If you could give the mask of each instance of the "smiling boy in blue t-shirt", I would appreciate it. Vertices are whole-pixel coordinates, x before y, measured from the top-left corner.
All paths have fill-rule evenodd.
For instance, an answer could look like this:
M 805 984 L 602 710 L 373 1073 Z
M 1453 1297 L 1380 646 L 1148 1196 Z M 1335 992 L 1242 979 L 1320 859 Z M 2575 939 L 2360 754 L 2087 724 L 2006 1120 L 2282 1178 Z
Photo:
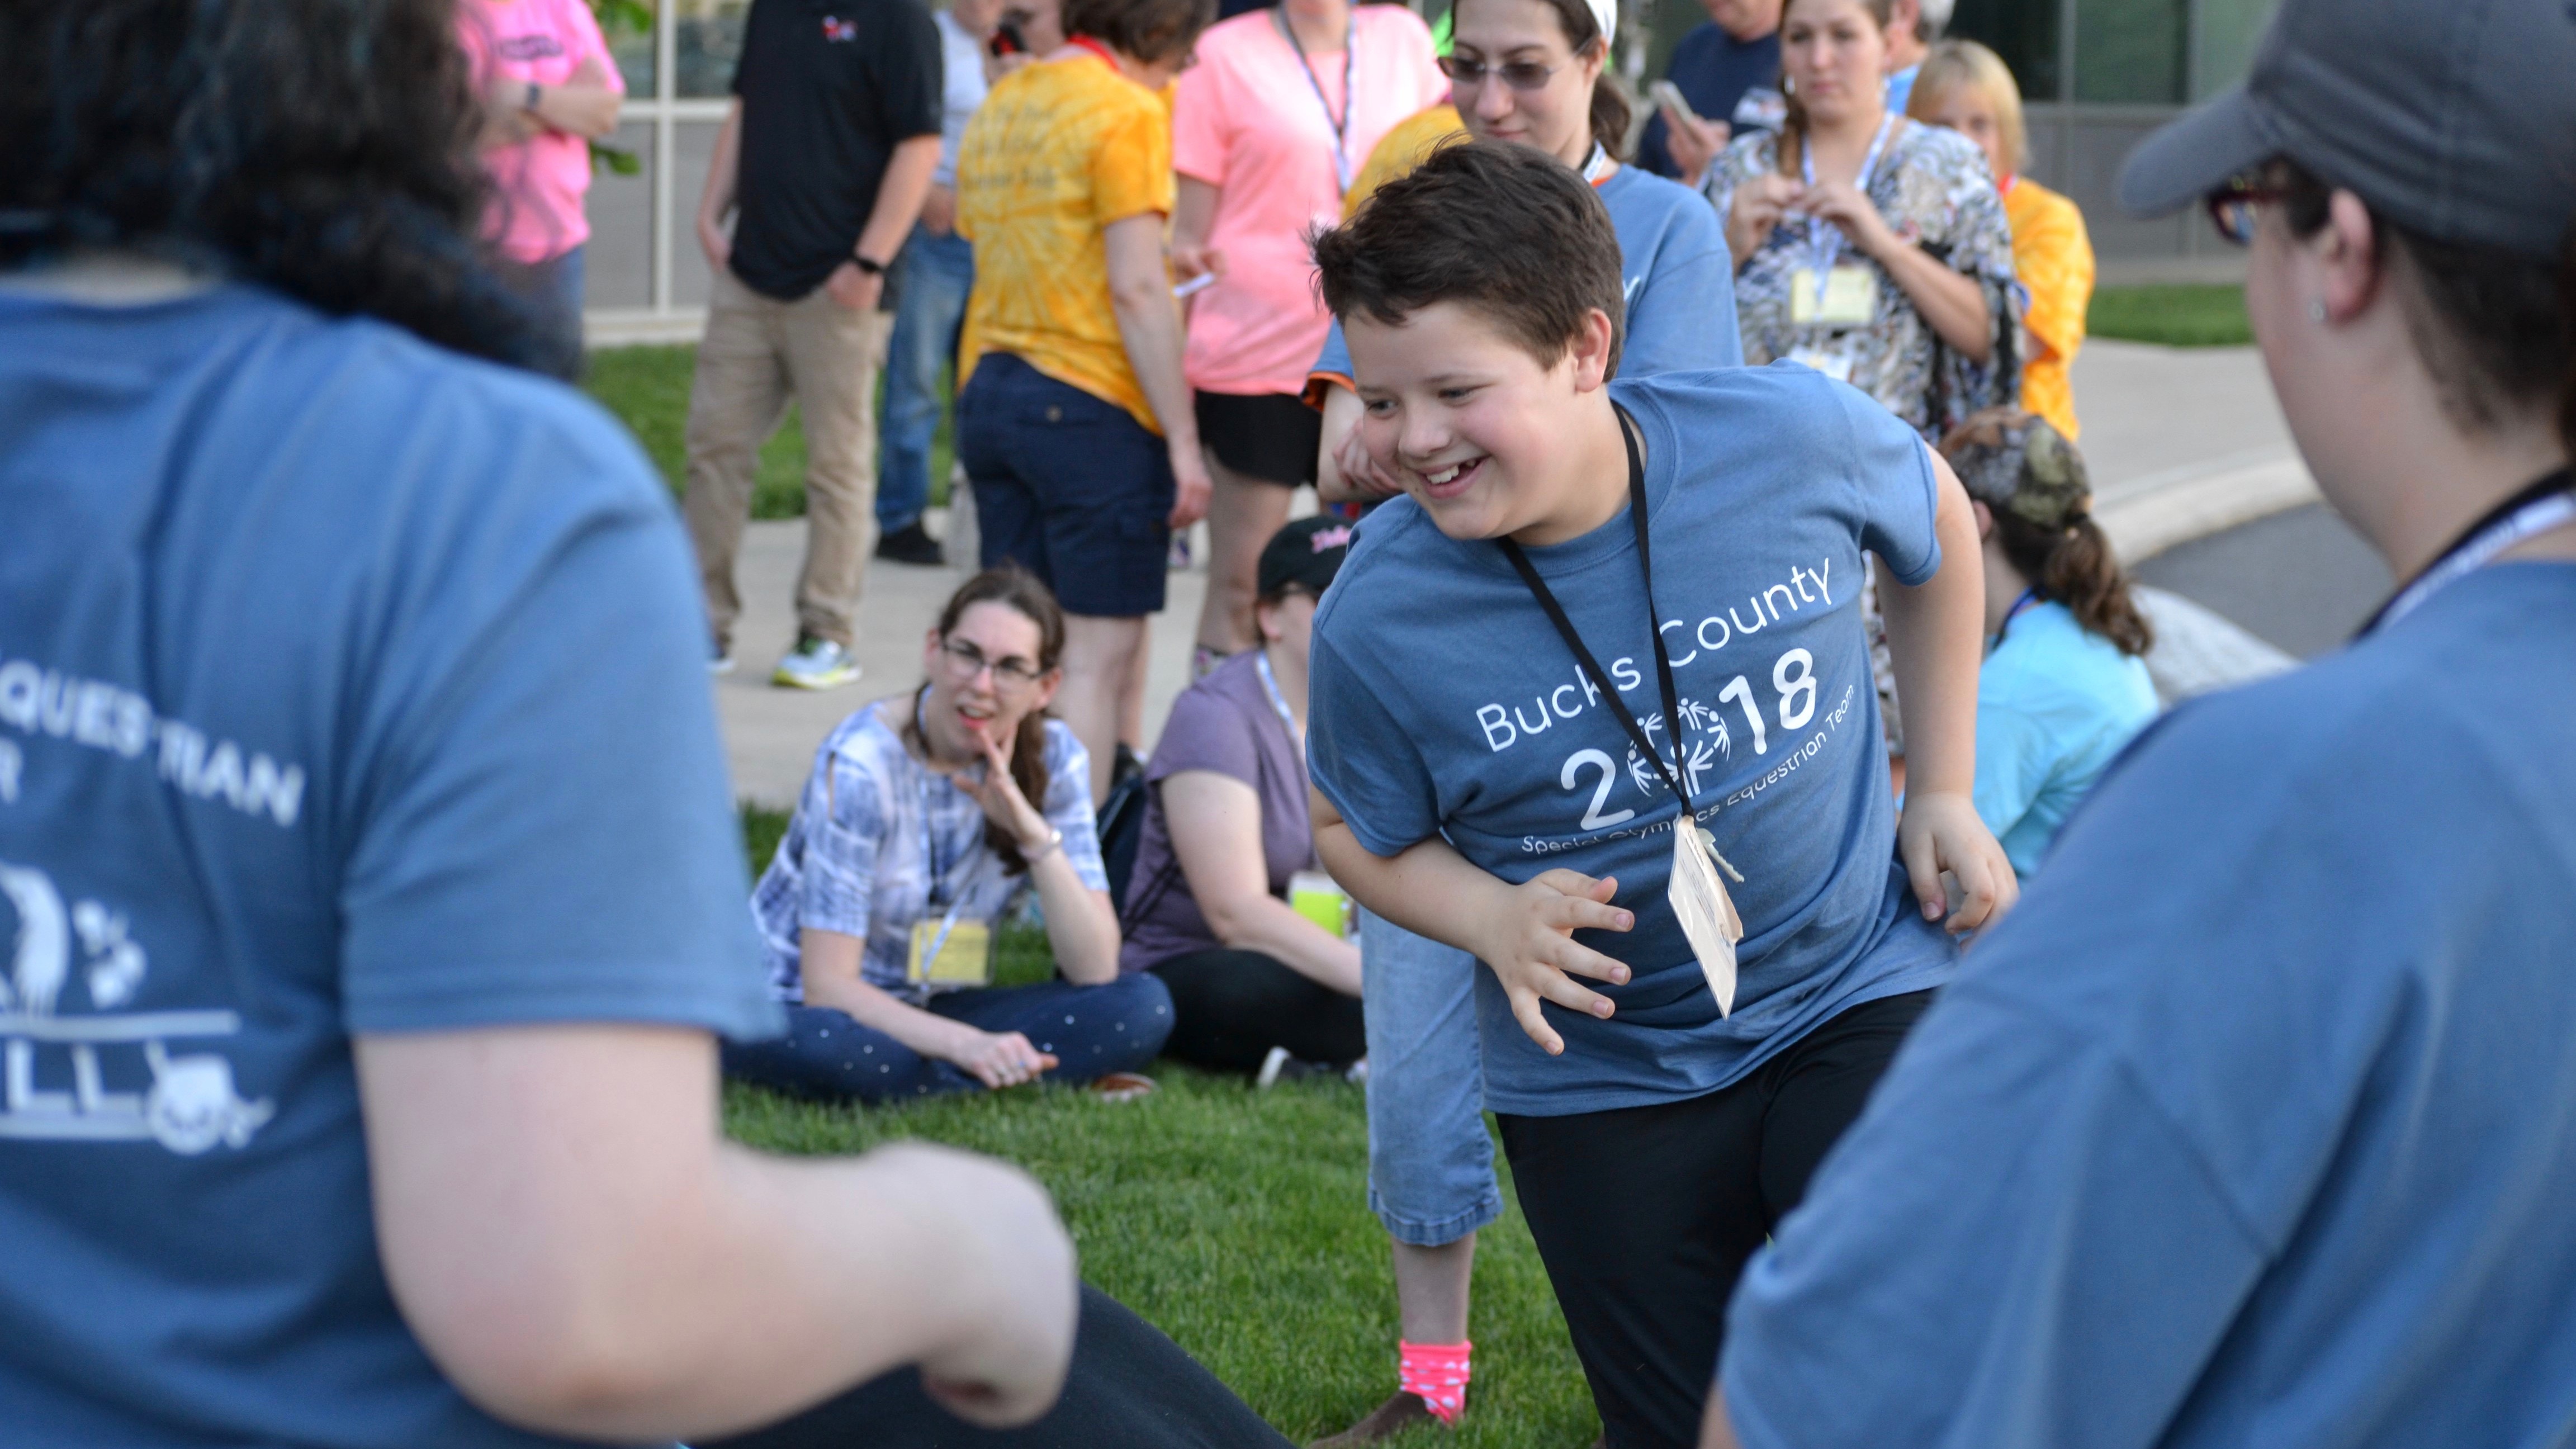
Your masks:
M 1786 1212 L 1956 958 L 1936 920 L 1972 930 L 2010 907 L 2014 876 L 1970 802 L 1982 598 L 1975 530 L 1959 484 L 1914 434 L 1864 395 L 1794 364 L 1612 382 L 1620 344 L 1619 246 L 1598 200 L 1566 169 L 1504 145 L 1447 148 L 1316 244 L 1326 299 L 1348 332 L 1369 450 L 1408 490 L 1371 517 L 1315 624 L 1310 749 L 1319 850 L 1336 877 L 1372 911 L 1477 955 L 1487 1104 L 1500 1115 L 1521 1198 L 1613 1442 L 1687 1445 L 1695 1435 L 1729 1293 L 1744 1260 Z M 1730 1013 L 1720 1008 L 1724 948 L 1688 938 L 1665 893 L 1675 866 L 1676 785 L 1738 879 L 1728 885 L 1741 925 Z M 1865 550 L 1884 564 L 1887 625 L 1909 718 L 1911 797 L 1896 821 L 1858 609 Z M 1942 871 L 1956 876 L 1965 904 L 1945 912 Z

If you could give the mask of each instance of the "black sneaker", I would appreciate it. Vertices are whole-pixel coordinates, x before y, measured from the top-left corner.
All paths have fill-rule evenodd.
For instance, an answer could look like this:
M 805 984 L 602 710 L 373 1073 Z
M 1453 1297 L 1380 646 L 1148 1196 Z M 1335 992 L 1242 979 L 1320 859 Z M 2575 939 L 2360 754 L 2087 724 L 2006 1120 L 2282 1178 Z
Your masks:
M 945 557 L 940 543 L 928 534 L 922 522 L 917 519 L 905 527 L 882 534 L 876 544 L 875 555 L 878 559 L 907 564 L 929 566 L 945 566 Z

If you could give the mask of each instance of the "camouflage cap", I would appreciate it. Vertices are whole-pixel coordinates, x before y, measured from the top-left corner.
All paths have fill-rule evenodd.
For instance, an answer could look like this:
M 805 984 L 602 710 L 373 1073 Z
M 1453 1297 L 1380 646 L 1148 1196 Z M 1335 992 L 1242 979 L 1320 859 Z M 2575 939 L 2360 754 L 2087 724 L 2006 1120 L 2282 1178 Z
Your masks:
M 1969 496 L 2042 529 L 2066 528 L 2089 514 L 2091 497 L 2088 471 L 2077 448 L 2047 421 L 2015 408 L 1997 407 L 1974 414 L 1943 439 L 1940 451 L 1953 466 Z

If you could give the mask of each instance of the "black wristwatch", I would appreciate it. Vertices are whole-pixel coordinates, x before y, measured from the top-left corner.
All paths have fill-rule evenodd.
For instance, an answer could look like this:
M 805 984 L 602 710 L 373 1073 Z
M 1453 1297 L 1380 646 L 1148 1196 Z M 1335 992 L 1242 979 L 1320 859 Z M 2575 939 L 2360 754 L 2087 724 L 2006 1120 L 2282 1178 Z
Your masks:
M 886 272 L 886 265 L 854 250 L 851 256 L 852 263 L 867 275 L 882 277 Z

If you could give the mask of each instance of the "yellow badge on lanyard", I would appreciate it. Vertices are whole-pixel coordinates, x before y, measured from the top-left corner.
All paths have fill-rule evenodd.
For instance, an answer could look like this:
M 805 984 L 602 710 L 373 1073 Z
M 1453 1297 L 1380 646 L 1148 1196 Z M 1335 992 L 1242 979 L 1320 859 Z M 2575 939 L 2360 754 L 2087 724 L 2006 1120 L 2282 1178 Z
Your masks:
M 982 923 L 958 921 L 953 910 L 945 921 L 918 920 L 912 930 L 906 979 L 909 983 L 953 987 L 982 987 L 992 981 L 994 945 L 992 930 Z
M 1875 318 L 1878 301 L 1878 284 L 1875 274 L 1865 266 L 1845 262 L 1826 269 L 1820 286 L 1816 269 L 1804 266 L 1793 271 L 1791 283 L 1792 323 L 1803 326 L 1849 327 L 1869 325 Z

